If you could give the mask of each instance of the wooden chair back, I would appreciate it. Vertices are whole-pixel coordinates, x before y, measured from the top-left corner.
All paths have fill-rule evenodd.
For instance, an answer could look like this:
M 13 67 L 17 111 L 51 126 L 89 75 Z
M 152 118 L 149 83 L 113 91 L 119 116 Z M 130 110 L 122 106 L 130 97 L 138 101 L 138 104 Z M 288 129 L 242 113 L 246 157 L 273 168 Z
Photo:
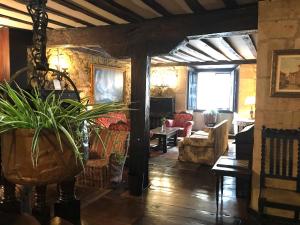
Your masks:
M 267 213 L 269 217 L 270 213 L 269 209 L 278 209 L 284 211 L 277 211 L 276 215 L 280 217 L 286 217 L 282 212 L 294 212 L 293 220 L 299 220 L 300 204 L 300 160 L 300 129 L 274 129 L 263 127 L 262 132 L 261 161 L 260 188 L 258 206 L 260 215 L 263 216 Z
M 296 182 L 296 191 L 300 193 L 300 161 L 299 163 L 300 155 L 300 130 L 282 129 L 275 129 L 267 128 L 263 126 L 262 133 L 261 172 L 260 178 L 261 180 L 261 186 L 262 188 L 266 187 L 266 178 L 280 179 L 287 180 L 292 180 Z

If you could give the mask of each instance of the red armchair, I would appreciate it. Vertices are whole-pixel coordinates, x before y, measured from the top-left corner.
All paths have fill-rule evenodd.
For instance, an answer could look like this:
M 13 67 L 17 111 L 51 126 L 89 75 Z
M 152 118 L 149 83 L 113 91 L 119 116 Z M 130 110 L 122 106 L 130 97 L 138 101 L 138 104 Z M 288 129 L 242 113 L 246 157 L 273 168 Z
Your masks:
M 193 115 L 185 112 L 179 112 L 181 113 L 176 113 L 173 120 L 169 119 L 167 119 L 165 123 L 166 125 L 166 127 L 180 127 L 183 128 L 179 131 L 178 136 L 181 137 L 187 137 L 191 135 L 192 127 L 194 123 L 193 120 Z

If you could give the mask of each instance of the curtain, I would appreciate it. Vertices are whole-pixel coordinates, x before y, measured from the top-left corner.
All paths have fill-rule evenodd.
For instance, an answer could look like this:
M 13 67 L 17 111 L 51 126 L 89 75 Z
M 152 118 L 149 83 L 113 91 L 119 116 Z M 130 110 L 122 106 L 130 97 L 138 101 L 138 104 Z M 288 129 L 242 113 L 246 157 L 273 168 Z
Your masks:
M 187 101 L 188 105 L 187 106 L 188 110 L 193 110 L 197 108 L 197 81 L 198 79 L 197 72 L 191 69 L 190 69 L 188 73 L 188 97 Z

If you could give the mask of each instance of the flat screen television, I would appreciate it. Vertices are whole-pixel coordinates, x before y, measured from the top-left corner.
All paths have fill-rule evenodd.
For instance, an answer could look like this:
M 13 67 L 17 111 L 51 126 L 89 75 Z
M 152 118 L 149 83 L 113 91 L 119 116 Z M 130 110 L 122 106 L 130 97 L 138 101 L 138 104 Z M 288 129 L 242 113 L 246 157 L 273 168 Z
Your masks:
M 175 112 L 175 100 L 174 98 L 158 97 L 151 97 L 150 100 L 150 115 L 155 116 L 161 116 L 172 117 Z

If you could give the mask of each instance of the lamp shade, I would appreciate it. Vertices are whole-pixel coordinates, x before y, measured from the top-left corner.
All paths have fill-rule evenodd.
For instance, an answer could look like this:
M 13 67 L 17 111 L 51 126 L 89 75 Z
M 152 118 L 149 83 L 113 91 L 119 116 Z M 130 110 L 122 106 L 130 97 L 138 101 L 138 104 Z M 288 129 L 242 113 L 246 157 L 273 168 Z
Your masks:
M 245 100 L 245 105 L 254 105 L 255 103 L 255 96 L 248 96 Z

